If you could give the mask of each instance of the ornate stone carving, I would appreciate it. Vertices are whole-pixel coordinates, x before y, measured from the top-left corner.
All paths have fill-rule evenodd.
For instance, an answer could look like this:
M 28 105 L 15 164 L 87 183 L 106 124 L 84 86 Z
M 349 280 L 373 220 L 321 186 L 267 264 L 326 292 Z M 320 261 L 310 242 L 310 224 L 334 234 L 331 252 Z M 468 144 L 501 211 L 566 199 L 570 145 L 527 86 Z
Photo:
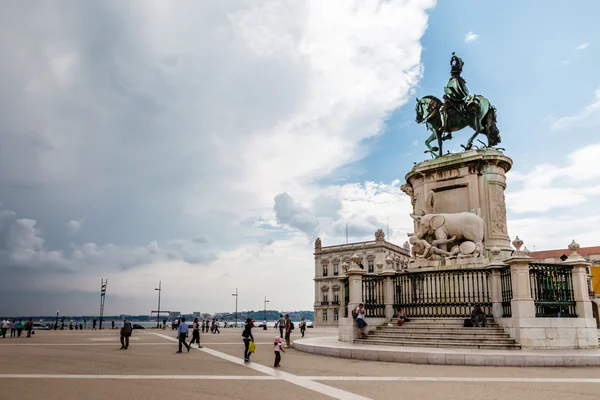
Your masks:
M 400 189 L 406 194 L 410 197 L 412 206 L 413 206 L 413 212 L 416 202 L 416 198 L 414 195 L 414 191 L 413 186 L 408 183 L 401 185 Z
M 315 251 L 320 251 L 322 246 L 321 243 L 321 239 L 318 237 L 315 241 Z
M 491 233 L 494 235 L 507 235 L 506 212 L 504 189 L 499 184 L 490 184 L 489 189 L 491 216 Z
M 383 241 L 385 239 L 385 235 L 382 229 L 378 229 L 375 233 L 375 240 L 378 241 Z
M 325 292 L 329 290 L 329 287 L 325 285 L 321 287 L 321 291 Z
M 425 247 L 425 255 L 432 251 L 435 253 L 447 255 L 447 251 L 448 245 L 458 246 L 459 252 L 465 254 L 481 253 L 483 249 L 484 231 L 484 220 L 476 214 L 467 212 L 457 213 L 427 214 L 422 216 L 411 214 L 411 217 L 417 221 L 418 229 L 416 233 L 408 235 L 411 237 L 410 242 L 413 246 L 417 245 Z M 431 248 L 429 248 L 422 242 L 424 239 Z M 436 247 L 443 252 L 441 253 L 435 250 Z
M 580 249 L 580 245 L 573 240 L 572 241 L 569 245 L 568 248 L 571 252 L 571 255 L 578 255 L 577 251 Z
M 517 235 L 516 237 L 512 242 L 512 243 L 516 250 L 513 252 L 512 257 L 519 257 L 530 258 L 528 253 L 530 253 L 525 247 L 525 250 L 521 250 L 521 246 L 522 247 L 524 243 Z

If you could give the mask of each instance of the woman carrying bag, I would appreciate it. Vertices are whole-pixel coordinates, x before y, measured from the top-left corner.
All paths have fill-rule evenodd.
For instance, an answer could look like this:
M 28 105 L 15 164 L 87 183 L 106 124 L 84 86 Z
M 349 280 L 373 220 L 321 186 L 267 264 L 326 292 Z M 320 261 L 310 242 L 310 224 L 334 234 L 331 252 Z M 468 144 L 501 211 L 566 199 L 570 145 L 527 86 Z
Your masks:
M 253 323 L 253 319 L 248 318 L 245 325 L 244 330 L 242 334 L 243 340 L 245 346 L 244 357 L 244 362 L 249 362 L 251 353 L 253 353 L 255 348 L 254 343 L 254 339 L 251 330 L 254 326 Z

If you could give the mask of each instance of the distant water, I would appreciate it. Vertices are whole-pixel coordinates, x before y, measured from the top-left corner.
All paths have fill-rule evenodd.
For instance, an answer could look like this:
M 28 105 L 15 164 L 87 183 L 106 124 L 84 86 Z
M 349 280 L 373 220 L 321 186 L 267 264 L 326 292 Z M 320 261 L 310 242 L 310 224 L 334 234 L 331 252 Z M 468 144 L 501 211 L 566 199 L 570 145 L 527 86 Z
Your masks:
M 144 327 L 145 328 L 156 328 L 158 322 L 154 321 L 132 321 L 131 320 L 132 324 L 136 324 Z M 110 328 L 113 320 L 103 320 L 103 328 Z M 114 320 L 115 324 L 115 327 L 122 327 L 122 320 Z M 274 327 L 276 321 L 267 321 L 267 327 Z M 92 327 L 92 321 L 88 319 L 85 325 L 88 329 Z M 72 319 L 74 324 L 83 324 L 83 320 Z M 43 323 L 54 323 L 56 320 L 44 320 Z M 65 326 L 67 329 L 71 320 L 65 320 Z M 171 328 L 172 321 L 167 321 L 167 328 Z M 221 330 L 224 327 L 224 321 L 219 321 Z M 298 328 L 300 321 L 293 321 L 296 328 Z M 240 328 L 245 321 L 238 320 L 238 324 Z M 227 321 L 228 327 L 234 324 L 234 321 Z M 262 321 L 255 321 L 256 326 L 262 324 Z M 307 324 L 309 324 L 313 321 L 306 320 Z M 194 321 L 192 320 L 190 321 L 185 321 L 190 324 Z M 98 325 L 100 320 L 97 320 Z M 38 321 L 34 321 L 35 323 L 40 322 Z M 61 322 L 59 319 L 59 325 Z M 162 328 L 162 321 L 161 326 Z

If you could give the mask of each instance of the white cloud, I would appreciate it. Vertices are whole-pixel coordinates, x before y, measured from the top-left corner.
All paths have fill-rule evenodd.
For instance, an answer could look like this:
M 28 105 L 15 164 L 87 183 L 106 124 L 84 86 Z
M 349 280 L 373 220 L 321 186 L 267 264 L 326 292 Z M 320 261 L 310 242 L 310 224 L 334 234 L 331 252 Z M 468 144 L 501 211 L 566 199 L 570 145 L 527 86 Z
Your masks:
M 79 232 L 81 229 L 84 223 L 86 218 L 81 218 L 83 219 L 75 220 L 71 220 L 65 224 L 66 227 L 69 234 L 73 235 Z
M 141 281 L 169 274 L 197 272 L 206 286 L 222 287 L 237 283 L 243 292 L 271 292 L 281 281 L 280 267 L 306 272 L 311 259 L 307 237 L 291 229 L 283 230 L 273 222 L 273 198 L 280 193 L 292 193 L 296 216 L 306 212 L 305 231 L 316 217 L 318 229 L 330 227 L 330 232 L 346 218 L 357 233 L 370 231 L 390 217 L 390 225 L 399 231 L 404 225 L 396 216 L 392 192 L 375 184 L 333 187 L 320 191 L 312 182 L 366 155 L 359 143 L 380 133 L 388 113 L 406 103 L 411 89 L 422 76 L 420 40 L 427 26 L 426 9 L 435 5 L 433 0 L 407 3 L 372 0 L 338 1 L 280 2 L 151 3 L 134 10 L 118 1 L 86 2 L 60 9 L 50 3 L 35 9 L 12 7 L 0 17 L 0 51 L 15 55 L 12 62 L 0 65 L 1 100 L 0 123 L 4 167 L 0 171 L 2 187 L 32 187 L 40 192 L 36 199 L 23 199 L 19 215 L 31 215 L 40 209 L 60 222 L 59 226 L 42 226 L 45 234 L 54 241 L 72 215 L 86 215 L 86 227 L 76 236 L 90 242 L 52 246 L 44 241 L 33 220 L 24 220 L 16 225 L 14 267 L 44 269 L 43 260 L 54 260 L 55 268 L 74 270 L 69 283 L 56 277 L 56 290 L 67 287 L 97 288 L 96 279 L 103 274 L 134 293 L 147 291 Z M 281 298 L 282 309 L 312 304 L 312 265 L 295 297 Z M 208 311 L 223 307 L 231 298 L 215 289 L 213 297 L 203 297 L 202 304 Z M 197 298 L 198 286 L 186 283 L 173 299 Z M 264 280 L 252 279 L 246 268 L 263 266 Z M 209 269 L 218 277 L 206 280 L 198 268 Z M 200 246 L 193 239 L 200 234 L 211 239 Z M 82 223 L 66 225 L 78 232 Z M 228 270 L 229 275 L 218 275 L 219 268 Z M 332 222 L 323 225 L 329 213 Z M 365 211 L 375 203 L 375 211 Z
M 600 114 L 600 88 L 597 88 L 594 93 L 594 97 L 591 103 L 586 106 L 579 112 L 573 115 L 561 117 L 556 119 L 550 124 L 550 128 L 554 130 L 562 130 L 586 123 L 589 124 L 593 124 L 598 123 L 598 117 Z
M 580 45 L 576 47 L 576 50 L 583 50 L 588 49 L 586 48 L 590 45 L 586 42 L 585 42 Z
M 468 43 L 473 42 L 478 39 L 479 35 L 472 31 L 469 31 L 465 36 L 465 40 L 464 38 L 465 43 Z
M 570 63 L 570 61 L 568 60 L 562 60 L 561 63 L 562 66 L 568 66 Z

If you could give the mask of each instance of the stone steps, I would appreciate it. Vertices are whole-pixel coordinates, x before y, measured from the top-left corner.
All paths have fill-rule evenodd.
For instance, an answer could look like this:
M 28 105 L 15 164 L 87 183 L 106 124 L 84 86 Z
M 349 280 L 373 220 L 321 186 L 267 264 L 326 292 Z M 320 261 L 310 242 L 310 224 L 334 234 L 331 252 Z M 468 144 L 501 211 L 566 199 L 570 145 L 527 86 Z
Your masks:
M 492 320 L 488 320 L 488 327 L 463 327 L 464 318 L 414 318 L 400 326 L 396 326 L 396 319 L 391 319 L 392 326 L 385 325 L 379 326 L 364 339 L 356 339 L 355 343 L 412 347 L 434 347 L 441 348 L 446 347 L 457 348 L 492 349 L 518 349 L 522 348 L 509 335 Z
M 358 339 L 354 341 L 356 343 L 378 345 L 394 346 L 413 347 L 424 347 L 447 348 L 469 348 L 482 349 L 505 350 L 517 350 L 521 348 L 521 346 L 513 341 L 510 343 L 499 342 L 501 343 L 483 343 L 473 342 L 469 343 L 446 341 L 401 341 L 395 340 L 391 341 L 386 339 L 381 340 L 371 337 L 367 339 Z

